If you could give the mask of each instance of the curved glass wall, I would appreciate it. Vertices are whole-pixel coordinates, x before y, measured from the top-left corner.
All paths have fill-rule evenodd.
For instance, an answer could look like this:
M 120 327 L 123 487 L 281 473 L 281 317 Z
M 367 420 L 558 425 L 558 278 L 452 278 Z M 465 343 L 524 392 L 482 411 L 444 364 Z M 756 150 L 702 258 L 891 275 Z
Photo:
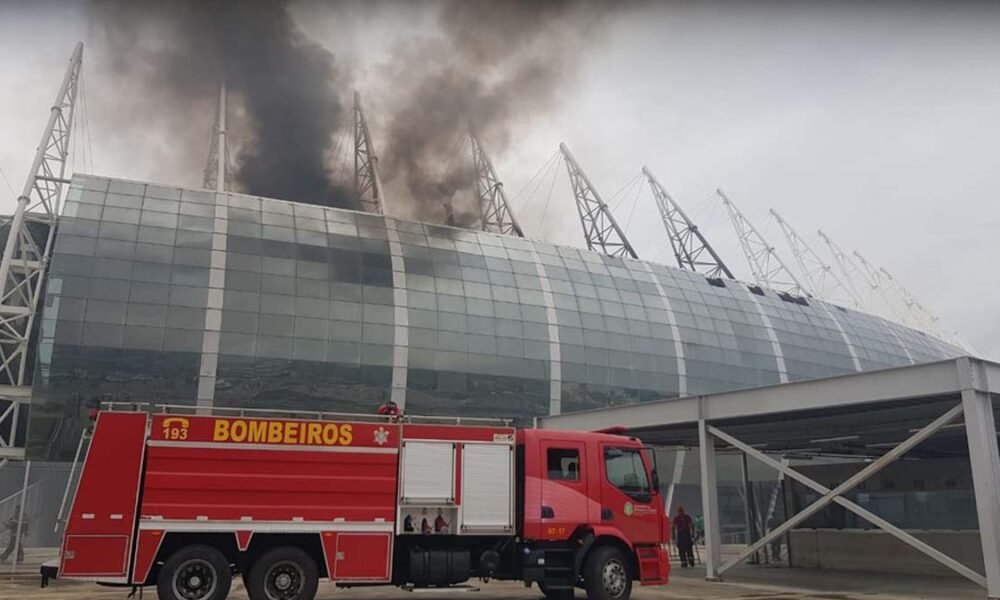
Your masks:
M 811 300 L 801 302 L 730 280 L 714 285 L 701 275 L 642 261 L 617 259 L 577 249 L 480 232 L 402 221 L 375 215 L 234 194 L 219 194 L 79 175 L 73 179 L 54 247 L 43 314 L 29 428 L 29 453 L 53 459 L 71 456 L 87 409 L 103 399 L 164 402 L 208 406 L 259 406 L 366 412 L 392 397 L 412 414 L 529 417 L 665 397 L 721 391 L 941 359 L 960 351 L 931 337 L 872 316 Z

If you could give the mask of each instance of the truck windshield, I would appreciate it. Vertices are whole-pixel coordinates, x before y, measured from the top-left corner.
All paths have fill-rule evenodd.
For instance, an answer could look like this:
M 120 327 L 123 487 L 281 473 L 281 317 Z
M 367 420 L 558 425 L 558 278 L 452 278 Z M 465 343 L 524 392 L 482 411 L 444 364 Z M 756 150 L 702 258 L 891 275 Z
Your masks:
M 649 481 L 639 449 L 623 448 L 617 448 L 611 447 L 604 450 L 607 476 L 611 484 L 630 496 L 649 496 L 651 493 Z

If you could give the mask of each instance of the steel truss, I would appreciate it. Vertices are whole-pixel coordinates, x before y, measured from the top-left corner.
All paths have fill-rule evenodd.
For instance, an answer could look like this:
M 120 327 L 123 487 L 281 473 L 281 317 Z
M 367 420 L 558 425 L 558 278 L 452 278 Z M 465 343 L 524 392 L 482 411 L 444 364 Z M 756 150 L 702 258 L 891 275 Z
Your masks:
M 29 347 L 44 285 L 44 279 L 57 225 L 63 184 L 68 183 L 65 173 L 82 62 L 83 44 L 77 43 L 54 102 L 28 177 L 13 215 L 8 224 L 7 238 L 0 267 L 0 456 L 23 457 L 23 447 L 18 448 L 19 417 L 22 409 L 30 400 Z
M 601 252 L 609 256 L 639 258 L 603 200 L 598 193 L 565 144 L 560 144 L 560 150 L 565 160 L 588 249 Z
M 372 143 L 369 128 L 363 110 L 360 93 L 355 91 L 354 95 L 353 114 L 355 178 L 355 189 L 360 209 L 371 213 L 384 214 L 384 194 L 378 167 L 378 160 Z
M 821 230 L 817 230 L 817 233 L 821 239 L 827 246 L 835 261 L 842 276 L 841 281 L 852 297 L 858 299 L 859 308 L 870 311 L 869 303 L 864 301 L 856 285 L 856 281 L 860 278 L 864 280 L 864 275 L 856 264 Z
M 739 210 L 735 204 L 718 188 L 717 193 L 726 207 L 755 280 L 760 286 L 767 287 L 798 296 L 805 296 L 809 295 L 805 288 L 777 254 L 774 247 L 770 245 L 756 228 Z
M 943 328 L 939 319 L 926 308 L 884 268 L 879 267 L 879 271 L 903 303 L 914 325 L 923 330 L 960 347 L 966 348 L 966 344 L 954 334 Z
M 478 139 L 474 134 L 470 134 L 470 138 L 477 181 L 476 190 L 482 230 L 491 232 L 524 237 L 523 232 L 508 202 L 502 182 L 498 177 L 491 161 L 483 149 Z
M 882 272 L 871 264 L 858 252 L 854 250 L 853 254 L 861 268 L 858 270 L 871 290 L 872 294 L 880 298 L 890 311 L 897 322 L 908 325 L 913 326 L 913 320 L 904 304 L 902 309 L 893 298 L 888 294 L 884 284 Z
M 705 238 L 697 226 L 691 221 L 683 210 L 666 191 L 648 168 L 644 166 L 642 170 L 652 191 L 676 259 L 681 269 L 702 273 L 711 278 L 720 278 L 724 276 L 730 279 L 736 279 L 731 272 Z
M 220 91 L 216 115 L 210 144 L 210 148 L 203 179 L 203 188 L 219 192 L 230 191 L 228 174 L 232 171 L 230 156 L 227 141 L 227 87 L 224 80 L 220 86 Z M 218 161 L 221 153 L 223 160 Z
M 782 218 L 776 210 L 772 209 L 770 211 L 782 230 L 805 279 L 813 294 L 824 299 L 829 299 L 832 293 L 838 290 L 842 291 L 858 308 L 861 304 L 860 299 L 837 275 L 830 266 L 826 264 L 801 236 Z
M 698 421 L 701 461 L 701 481 L 706 533 L 706 575 L 708 579 L 720 579 L 725 572 L 749 558 L 830 504 L 835 503 L 850 511 L 919 551 L 987 589 L 990 598 L 1000 597 L 1000 486 L 1000 459 L 998 455 L 997 436 L 990 395 L 977 390 L 974 380 L 985 375 L 977 373 L 974 365 L 969 365 L 961 401 L 936 419 L 832 489 L 827 487 L 789 467 L 786 460 L 777 460 L 702 419 Z M 876 474 L 946 426 L 963 417 L 967 434 L 986 569 L 986 576 L 977 572 L 845 497 L 847 493 Z M 821 497 L 755 541 L 736 557 L 725 563 L 721 563 L 721 543 L 715 460 L 717 442 L 730 446 L 746 456 L 757 460 L 818 493 Z

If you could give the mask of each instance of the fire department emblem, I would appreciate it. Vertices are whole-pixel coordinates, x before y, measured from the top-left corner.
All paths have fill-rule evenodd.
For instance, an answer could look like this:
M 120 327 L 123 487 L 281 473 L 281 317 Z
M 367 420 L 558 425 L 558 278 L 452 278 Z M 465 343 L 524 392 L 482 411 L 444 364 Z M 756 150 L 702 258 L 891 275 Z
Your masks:
M 374 439 L 375 443 L 381 446 L 387 443 L 389 436 L 389 432 L 382 427 L 379 427 L 374 433 Z
M 632 503 L 630 502 L 626 502 L 624 506 L 624 510 L 623 511 L 626 516 L 631 516 L 634 512 L 634 507 Z

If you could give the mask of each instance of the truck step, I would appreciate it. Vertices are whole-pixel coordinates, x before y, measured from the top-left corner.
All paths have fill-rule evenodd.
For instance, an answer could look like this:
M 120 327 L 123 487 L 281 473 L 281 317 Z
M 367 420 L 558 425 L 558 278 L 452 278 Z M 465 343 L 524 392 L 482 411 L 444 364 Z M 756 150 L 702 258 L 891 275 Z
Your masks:
M 467 584 L 460 584 L 460 585 L 437 587 L 424 587 L 404 586 L 400 589 L 410 592 L 417 593 L 426 593 L 430 592 L 439 593 L 452 593 L 473 592 L 477 592 L 481 591 L 479 587 Z

